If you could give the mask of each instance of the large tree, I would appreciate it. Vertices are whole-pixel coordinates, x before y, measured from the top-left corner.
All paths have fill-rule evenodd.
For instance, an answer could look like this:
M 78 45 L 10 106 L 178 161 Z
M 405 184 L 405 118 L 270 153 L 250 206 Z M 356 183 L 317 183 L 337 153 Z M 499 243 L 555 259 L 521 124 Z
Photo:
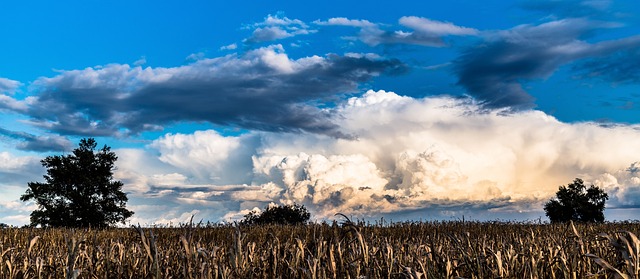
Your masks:
M 551 222 L 565 222 L 569 221 L 594 222 L 604 222 L 604 215 L 605 203 L 608 198 L 608 194 L 602 189 L 593 185 L 587 188 L 582 179 L 576 178 L 572 183 L 566 186 L 560 186 L 555 198 L 553 198 L 544 205 L 544 209 Z
M 27 192 L 19 198 L 23 201 L 34 200 L 39 207 L 31 213 L 31 225 L 47 227 L 106 227 L 121 222 L 132 216 L 133 212 L 126 209 L 127 196 L 122 190 L 123 182 L 112 179 L 117 157 L 107 145 L 96 151 L 97 142 L 92 138 L 81 140 L 78 148 L 74 149 L 71 154 L 59 156 L 49 156 L 40 161 L 47 170 L 47 174 L 43 176 L 46 182 L 29 182 Z

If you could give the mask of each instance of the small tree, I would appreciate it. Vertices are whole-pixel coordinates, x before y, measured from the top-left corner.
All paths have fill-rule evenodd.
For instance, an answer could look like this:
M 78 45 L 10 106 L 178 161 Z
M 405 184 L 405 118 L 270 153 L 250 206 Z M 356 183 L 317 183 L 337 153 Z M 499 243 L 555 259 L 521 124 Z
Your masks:
M 32 212 L 30 217 L 32 226 L 40 225 L 44 227 L 106 227 L 121 222 L 132 216 L 133 212 L 126 209 L 127 196 L 122 190 L 123 182 L 113 180 L 114 163 L 117 159 L 116 153 L 110 151 L 110 147 L 106 146 L 96 151 L 97 142 L 92 138 L 80 140 L 79 147 L 73 150 L 72 154 L 60 156 L 48 156 L 40 162 L 47 169 L 47 173 L 44 177 L 46 183 L 36 182 L 29 182 L 27 192 L 19 198 L 23 201 L 34 200 L 39 207 Z
M 583 180 L 576 178 L 572 183 L 566 186 L 560 186 L 555 198 L 553 198 L 544 205 L 544 209 L 551 222 L 566 222 L 571 220 L 585 222 L 604 222 L 604 217 L 603 212 L 605 208 L 605 203 L 608 198 L 608 194 L 600 188 L 592 185 L 588 188 L 585 186 Z
M 245 218 L 241 222 L 241 224 L 254 225 L 274 224 L 289 225 L 299 225 L 306 224 L 310 218 L 310 214 L 304 205 L 299 205 L 295 203 L 291 205 L 267 206 L 263 212 L 261 213 L 253 211 L 243 217 Z

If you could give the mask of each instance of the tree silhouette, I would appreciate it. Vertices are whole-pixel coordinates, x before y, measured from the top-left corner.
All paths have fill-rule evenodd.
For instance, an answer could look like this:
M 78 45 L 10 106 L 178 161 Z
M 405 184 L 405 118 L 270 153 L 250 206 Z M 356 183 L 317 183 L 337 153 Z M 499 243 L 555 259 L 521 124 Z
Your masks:
M 302 205 L 294 204 L 290 205 L 271 206 L 271 207 L 267 206 L 264 211 L 260 213 L 253 211 L 243 217 L 245 218 L 241 222 L 241 224 L 252 225 L 274 224 L 291 225 L 299 225 L 306 224 L 310 218 L 310 212 Z
M 585 222 L 604 222 L 604 217 L 603 212 L 605 208 L 605 203 L 608 198 L 608 194 L 600 188 L 592 185 L 588 188 L 585 186 L 583 180 L 576 178 L 572 183 L 566 186 L 560 186 L 555 198 L 553 198 L 544 205 L 544 209 L 551 222 L 566 222 L 571 220 Z
M 43 167 L 47 168 L 47 172 L 44 176 L 46 183 L 29 182 L 27 191 L 19 198 L 24 201 L 34 200 L 39 209 L 33 211 L 30 218 L 32 226 L 40 225 L 44 227 L 106 227 L 121 222 L 132 216 L 133 212 L 126 209 L 127 196 L 122 190 L 123 182 L 113 180 L 114 163 L 117 159 L 116 155 L 107 145 L 96 151 L 97 142 L 92 138 L 80 140 L 79 147 L 73 150 L 72 154 L 59 156 L 49 156 L 41 161 Z

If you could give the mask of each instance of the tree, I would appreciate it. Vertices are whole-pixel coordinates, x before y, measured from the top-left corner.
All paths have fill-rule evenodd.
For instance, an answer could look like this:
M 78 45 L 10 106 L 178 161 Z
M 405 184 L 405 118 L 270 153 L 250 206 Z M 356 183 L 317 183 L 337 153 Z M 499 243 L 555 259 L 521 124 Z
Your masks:
M 117 159 L 116 155 L 106 144 L 102 149 L 96 150 L 97 142 L 92 138 L 80 140 L 79 147 L 73 150 L 71 154 L 59 156 L 49 156 L 40 161 L 47 170 L 48 174 L 44 175 L 45 183 L 37 182 L 29 182 L 27 191 L 19 198 L 25 202 L 33 199 L 39 207 L 30 214 L 31 226 L 40 225 L 44 227 L 106 227 L 121 222 L 132 216 L 133 212 L 126 209 L 127 196 L 122 190 L 123 182 L 113 180 L 114 163 Z
M 274 224 L 289 225 L 299 225 L 306 224 L 310 218 L 310 214 L 304 205 L 300 205 L 293 203 L 295 204 L 289 205 L 271 206 L 270 208 L 268 205 L 262 213 L 253 211 L 243 217 L 245 218 L 241 222 L 241 224 L 254 225 Z
M 588 188 L 585 186 L 583 180 L 576 178 L 572 183 L 566 186 L 560 186 L 555 198 L 553 198 L 544 205 L 544 209 L 551 222 L 566 222 L 571 220 L 585 222 L 604 222 L 604 217 L 603 212 L 605 208 L 605 203 L 608 199 L 608 194 L 602 189 L 593 185 Z

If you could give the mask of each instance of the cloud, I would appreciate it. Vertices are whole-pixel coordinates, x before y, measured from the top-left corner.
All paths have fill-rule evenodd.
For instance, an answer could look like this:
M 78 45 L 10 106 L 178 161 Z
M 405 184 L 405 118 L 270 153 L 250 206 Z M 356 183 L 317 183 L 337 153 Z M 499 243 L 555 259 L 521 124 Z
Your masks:
M 458 26 L 448 22 L 443 22 L 426 18 L 413 16 L 404 16 L 399 19 L 399 24 L 409 28 L 413 31 L 407 31 L 399 30 L 393 31 L 383 30 L 381 24 L 376 24 L 366 20 L 358 20 L 341 17 L 337 18 L 331 18 L 326 21 L 315 21 L 314 24 L 329 26 L 343 26 L 358 27 L 360 31 L 357 39 L 370 46 L 376 46 L 382 44 L 388 45 L 395 44 L 409 44 L 436 47 L 443 47 L 448 45 L 442 39 L 447 36 L 457 36 L 476 35 L 479 31 L 472 28 Z
M 367 20 L 362 20 L 350 19 L 343 17 L 339 17 L 335 18 L 331 18 L 326 21 L 322 21 L 318 20 L 314 21 L 314 24 L 321 25 L 332 26 L 330 25 L 339 26 L 346 26 L 364 28 L 377 28 L 377 24 L 375 24 Z
M 233 50 L 237 49 L 237 44 L 235 43 L 234 43 L 220 47 L 220 50 Z
M 640 83 L 640 66 L 636 61 L 640 61 L 640 47 L 624 51 L 619 51 L 607 56 L 588 59 L 580 63 L 575 64 L 571 69 L 576 73 L 574 77 L 581 79 L 599 79 L 615 84 L 613 85 L 624 84 L 636 84 Z
M 465 35 L 476 35 L 479 31 L 473 28 L 457 26 L 452 23 L 448 22 L 444 22 L 433 20 L 427 18 L 412 16 L 404 16 L 399 19 L 399 23 L 404 26 L 412 29 L 416 32 L 423 35 L 428 36 L 437 36 L 456 35 L 460 36 Z
M 615 27 L 615 24 L 593 21 L 585 19 L 565 19 L 537 25 L 521 25 L 505 31 L 500 31 L 486 36 L 485 41 L 474 47 L 470 48 L 454 61 L 454 72 L 458 77 L 458 84 L 463 86 L 470 95 L 482 101 L 484 106 L 491 108 L 511 107 L 517 109 L 523 109 L 534 107 L 535 98 L 523 89 L 522 83 L 530 80 L 543 79 L 549 77 L 561 66 L 580 59 L 609 55 L 616 52 L 640 46 L 640 37 L 629 37 L 617 40 L 603 41 L 595 43 L 589 43 L 580 39 L 592 30 Z
M 530 219 L 542 216 L 542 204 L 556 193 L 559 185 L 565 185 L 577 177 L 595 181 L 610 174 L 618 179 L 607 188 L 617 198 L 611 202 L 612 207 L 638 207 L 634 187 L 637 174 L 628 174 L 629 164 L 639 161 L 637 154 L 628 151 L 640 149 L 640 127 L 631 125 L 602 126 L 596 123 L 564 123 L 540 111 L 526 110 L 505 114 L 503 109 L 486 109 L 472 99 L 441 97 L 412 98 L 385 91 L 368 91 L 363 95 L 338 103 L 335 111 L 343 116 L 335 122 L 350 133 L 359 135 L 357 142 L 308 133 L 302 134 L 253 131 L 237 136 L 225 136 L 213 131 L 201 131 L 190 134 L 168 134 L 149 145 L 146 150 L 135 150 L 138 160 L 132 160 L 132 151 L 116 150 L 120 158 L 117 174 L 135 172 L 141 183 L 132 201 L 137 206 L 168 206 L 161 217 L 147 210 L 137 217 L 146 222 L 179 219 L 183 213 L 198 210 L 198 217 L 213 221 L 240 218 L 250 210 L 263 207 L 271 203 L 301 203 L 308 207 L 315 218 L 328 218 L 339 212 L 359 217 L 406 219 L 411 218 L 450 218 L 463 215 L 472 218 L 494 219 L 500 216 Z M 125 181 L 125 188 L 132 187 Z
M 616 209 L 619 208 L 640 208 L 640 161 L 638 161 L 625 168 L 591 177 L 590 178 L 593 184 L 604 189 L 609 195 L 609 201 L 606 208 Z
M 38 136 L 23 132 L 11 131 L 0 127 L 0 137 L 5 137 L 19 141 L 15 146 L 19 150 L 42 152 L 55 151 L 67 151 L 72 149 L 73 145 L 66 137 L 51 134 Z
M 236 137 L 225 137 L 210 129 L 209 131 L 197 131 L 190 135 L 182 134 L 169 134 L 154 141 L 150 146 L 160 152 L 159 160 L 186 172 L 192 179 L 196 178 L 198 182 L 213 182 L 219 185 L 250 183 L 252 175 L 251 163 L 251 155 L 254 154 L 258 139 L 250 135 L 244 135 Z
M 315 56 L 292 59 L 278 45 L 253 50 L 241 55 L 230 55 L 209 59 L 202 59 L 187 65 L 171 68 L 132 67 L 119 64 L 61 72 L 57 76 L 35 80 L 32 90 L 36 97 L 28 101 L 18 101 L 16 111 L 31 116 L 31 124 L 55 133 L 88 136 L 106 136 L 136 134 L 144 131 L 161 129 L 163 125 L 184 121 L 206 121 L 214 124 L 235 126 L 240 128 L 270 131 L 319 133 L 336 137 L 349 137 L 333 122 L 334 114 L 312 105 L 338 99 L 345 94 L 356 92 L 360 84 L 381 75 L 392 75 L 406 72 L 406 66 L 396 59 L 375 59 L 365 55 L 359 57 L 330 54 L 324 57 Z
M 12 80 L 5 78 L 1 78 L 0 76 L 0 94 L 3 93 L 12 93 L 18 88 L 22 85 L 19 81 Z
M 304 35 L 317 32 L 315 31 L 317 30 L 309 29 L 309 26 L 302 21 L 297 19 L 290 19 L 280 14 L 274 15 L 268 15 L 263 22 L 254 24 L 250 27 L 255 28 L 251 36 L 243 41 L 244 43 L 249 44 L 272 41 L 292 37 L 299 35 Z
M 541 12 L 554 18 L 581 17 L 600 17 L 612 14 L 612 10 L 610 9 L 613 3 L 613 0 L 565 0 L 561 1 L 553 0 L 531 0 L 527 1 L 520 2 L 520 7 L 526 10 L 531 11 Z
M 19 195 L 23 194 L 29 181 L 35 181 L 41 178 L 45 171 L 40 162 L 40 158 L 29 156 L 17 156 L 7 152 L 0 152 L 0 177 L 3 177 L 0 180 L 0 201 L 9 199 L 11 200 L 18 199 Z

